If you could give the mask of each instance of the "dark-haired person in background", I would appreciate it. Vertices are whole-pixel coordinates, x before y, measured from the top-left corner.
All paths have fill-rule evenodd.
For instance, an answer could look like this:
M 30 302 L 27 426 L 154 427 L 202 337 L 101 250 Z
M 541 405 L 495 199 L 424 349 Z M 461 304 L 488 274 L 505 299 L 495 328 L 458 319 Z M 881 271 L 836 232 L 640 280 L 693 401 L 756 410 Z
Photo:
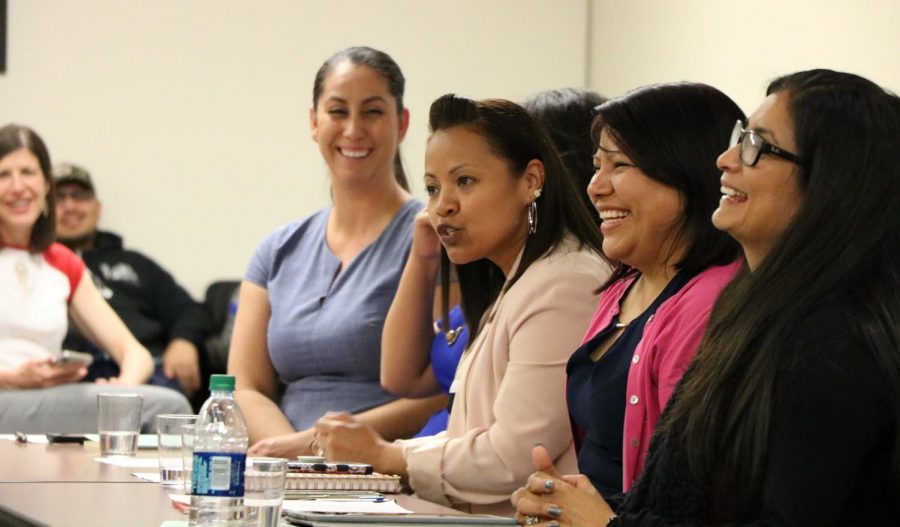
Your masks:
M 84 260 L 99 291 L 132 333 L 153 355 L 155 368 L 149 383 L 179 390 L 190 398 L 201 387 L 200 350 L 209 324 L 206 312 L 174 279 L 169 273 L 153 260 L 138 252 L 124 248 L 121 236 L 98 229 L 102 205 L 96 195 L 96 189 L 88 171 L 74 164 L 59 164 L 54 166 L 57 240 L 74 251 Z M 96 359 L 89 369 L 88 378 L 115 376 L 118 370 L 116 363 L 98 349 L 74 327 L 70 327 L 64 343 L 64 348 L 94 353 Z
M 522 104 L 546 129 L 564 164 L 574 179 L 579 190 L 585 190 L 595 171 L 592 162 L 592 157 L 596 149 L 596 144 L 591 135 L 591 125 L 595 109 L 607 99 L 594 91 L 575 88 L 562 88 L 542 91 L 527 98 Z M 585 207 L 599 225 L 599 217 L 587 192 L 581 192 Z
M 420 498 L 473 511 L 511 513 L 508 495 L 530 472 L 530 447 L 540 440 L 562 466 L 575 467 L 575 458 L 564 400 L 564 363 L 579 339 L 597 302 L 593 290 L 608 276 L 609 266 L 600 255 L 601 239 L 575 186 L 542 126 L 523 107 L 505 100 L 474 101 L 448 94 L 433 102 L 430 111 L 431 134 L 426 148 L 424 181 L 428 195 L 427 219 L 421 214 L 416 223 L 418 242 L 411 252 L 395 302 L 402 305 L 407 331 L 418 337 L 417 349 L 426 349 L 434 336 L 431 319 L 436 280 L 443 253 L 457 266 L 464 316 L 472 334 L 455 377 L 454 402 L 446 433 L 393 443 L 382 440 L 372 429 L 346 415 L 327 416 L 316 423 L 317 443 L 330 459 L 354 459 L 372 463 L 377 471 L 403 475 Z
M 828 70 L 810 70 L 779 77 L 769 85 L 767 97 L 746 123 L 736 123 L 732 147 L 719 157 L 723 192 L 712 222 L 740 242 L 747 265 L 723 292 L 710 317 L 709 328 L 695 360 L 676 389 L 654 437 L 643 474 L 616 515 L 583 475 L 559 478 L 542 448 L 534 452 L 539 471 L 513 497 L 524 524 L 531 515 L 544 524 L 634 526 L 704 525 L 897 526 L 900 513 L 900 231 L 900 99 L 862 77 Z

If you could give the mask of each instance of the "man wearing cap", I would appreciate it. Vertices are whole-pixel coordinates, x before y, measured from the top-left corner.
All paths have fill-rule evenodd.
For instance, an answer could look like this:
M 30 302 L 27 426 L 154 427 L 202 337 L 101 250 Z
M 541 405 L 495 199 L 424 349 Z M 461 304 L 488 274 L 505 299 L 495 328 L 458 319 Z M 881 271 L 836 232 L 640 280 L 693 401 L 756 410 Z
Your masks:
M 56 207 L 57 239 L 81 256 L 90 271 L 98 289 L 133 334 L 153 354 L 156 368 L 150 383 L 175 388 L 190 396 L 200 387 L 201 379 L 199 350 L 207 330 L 208 320 L 205 310 L 175 281 L 171 275 L 151 259 L 135 251 L 124 249 L 121 236 L 97 229 L 101 208 L 90 174 L 83 168 L 69 163 L 54 166 Z M 102 360 L 102 353 L 71 326 L 63 348 L 93 352 L 99 358 L 91 368 L 92 375 L 104 377 L 114 374 L 115 362 Z

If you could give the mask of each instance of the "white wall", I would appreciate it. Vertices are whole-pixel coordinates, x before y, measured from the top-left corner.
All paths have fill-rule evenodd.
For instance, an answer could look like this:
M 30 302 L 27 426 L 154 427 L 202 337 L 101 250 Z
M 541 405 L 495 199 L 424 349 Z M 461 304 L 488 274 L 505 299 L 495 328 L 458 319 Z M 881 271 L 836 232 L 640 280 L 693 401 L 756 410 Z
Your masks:
M 320 63 L 332 53 L 348 45 L 366 44 L 388 51 L 405 71 L 412 124 L 402 152 L 418 196 L 429 103 L 448 90 L 474 97 L 498 96 L 518 100 L 546 88 L 586 85 L 610 97 L 647 83 L 683 80 L 705 81 L 730 94 L 748 113 L 758 104 L 768 80 L 780 73 L 817 66 L 855 71 L 900 92 L 900 1 L 860 0 L 850 3 L 827 0 L 265 0 L 9 0 L 7 73 L 0 76 L 0 123 L 15 122 L 32 125 L 46 140 L 55 160 L 80 162 L 93 172 L 104 207 L 103 226 L 124 233 L 128 244 L 159 259 L 198 298 L 213 279 L 241 276 L 256 243 L 278 225 L 328 203 L 328 176 L 307 131 L 312 79 Z
M 242 276 L 255 245 L 278 225 L 328 204 L 328 185 L 325 167 L 307 130 L 312 84 L 317 67 L 333 52 L 350 45 L 367 44 L 391 53 L 405 72 L 412 123 L 402 150 L 411 182 L 419 197 L 428 108 L 433 99 L 451 90 L 472 97 L 496 96 L 519 100 L 541 89 L 584 85 L 587 0 L 552 2 L 541 0 L 379 0 L 269 0 L 254 2 L 239 0 L 9 0 L 7 73 L 0 76 L 0 121 L 30 124 L 46 140 L 54 160 L 78 162 L 91 170 L 104 206 L 102 225 L 125 235 L 127 244 L 156 258 L 199 299 L 210 280 Z
M 893 0 L 857 0 L 853 2 L 821 0 L 592 0 L 590 86 L 607 96 L 618 96 L 633 88 L 650 83 L 677 81 L 698 81 L 713 85 L 731 96 L 749 114 L 762 100 L 768 81 L 781 74 L 799 70 L 820 67 L 849 71 L 862 75 L 895 92 L 900 92 L 900 2 Z

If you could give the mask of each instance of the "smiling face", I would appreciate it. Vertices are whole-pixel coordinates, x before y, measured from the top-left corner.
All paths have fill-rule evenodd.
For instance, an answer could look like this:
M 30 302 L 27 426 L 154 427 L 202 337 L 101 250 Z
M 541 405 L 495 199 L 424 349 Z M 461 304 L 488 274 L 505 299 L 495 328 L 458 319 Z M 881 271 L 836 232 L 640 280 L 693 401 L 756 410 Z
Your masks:
M 469 263 L 487 257 L 508 276 L 528 234 L 526 210 L 534 198 L 535 191 L 543 185 L 542 166 L 539 161 L 531 161 L 523 175 L 513 174 L 506 160 L 493 153 L 482 136 L 463 126 L 454 126 L 434 133 L 428 141 L 425 157 L 425 183 L 428 196 L 428 213 L 430 222 L 440 238 L 452 262 L 459 264 Z
M 321 94 L 314 108 L 310 110 L 312 136 L 317 143 L 336 183 L 357 183 L 393 180 L 393 161 L 399 145 L 405 135 L 408 125 L 408 111 L 404 109 L 398 114 L 396 99 L 391 95 L 387 81 L 374 70 L 366 66 L 346 61 L 336 64 L 325 79 Z
M 16 245 L 22 247 L 28 246 L 32 229 L 46 205 L 46 197 L 51 185 L 41 169 L 38 158 L 27 148 L 19 148 L 0 158 L 0 237 L 4 243 Z
M 620 261 L 646 274 L 677 261 L 683 252 L 683 248 L 672 249 L 675 227 L 683 215 L 683 205 L 680 192 L 645 175 L 619 147 L 605 128 L 600 134 L 599 147 L 594 157 L 596 172 L 588 186 L 587 191 L 601 219 L 601 231 L 603 235 L 603 251 L 608 258 Z
M 55 189 L 56 201 L 56 226 L 57 238 L 64 242 L 82 240 L 93 235 L 97 227 L 101 210 L 101 204 L 92 191 L 77 183 L 64 183 L 57 185 Z
M 803 197 L 796 164 L 770 154 L 762 154 L 755 166 L 751 167 L 745 165 L 740 161 L 739 146 L 735 145 L 721 155 L 716 163 L 723 172 L 721 179 L 722 195 L 719 206 L 712 215 L 713 224 L 719 229 L 729 233 L 742 246 L 750 268 L 754 269 L 765 257 L 788 228 L 802 205 Z M 790 94 L 779 92 L 768 96 L 757 110 L 749 118 L 747 129 L 755 131 L 765 141 L 790 152 L 797 152 L 794 136 L 794 130 L 787 105 Z

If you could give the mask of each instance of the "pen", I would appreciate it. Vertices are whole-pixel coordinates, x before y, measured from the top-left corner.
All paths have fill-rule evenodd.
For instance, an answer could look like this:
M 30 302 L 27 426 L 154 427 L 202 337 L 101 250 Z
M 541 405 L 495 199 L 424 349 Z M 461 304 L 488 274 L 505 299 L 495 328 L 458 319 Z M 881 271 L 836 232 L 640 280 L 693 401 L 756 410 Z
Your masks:
M 303 499 L 310 499 L 314 501 L 321 501 L 344 502 L 369 502 L 380 503 L 385 501 L 385 497 L 322 497 L 320 498 L 300 498 Z
M 374 493 L 365 493 L 357 494 L 349 493 L 309 492 L 302 492 L 286 492 L 285 499 L 309 500 L 316 501 L 354 501 L 381 502 L 385 502 L 385 495 Z
M 21 444 L 24 444 L 28 442 L 27 435 L 24 433 L 20 431 L 16 431 L 15 433 L 16 441 Z

